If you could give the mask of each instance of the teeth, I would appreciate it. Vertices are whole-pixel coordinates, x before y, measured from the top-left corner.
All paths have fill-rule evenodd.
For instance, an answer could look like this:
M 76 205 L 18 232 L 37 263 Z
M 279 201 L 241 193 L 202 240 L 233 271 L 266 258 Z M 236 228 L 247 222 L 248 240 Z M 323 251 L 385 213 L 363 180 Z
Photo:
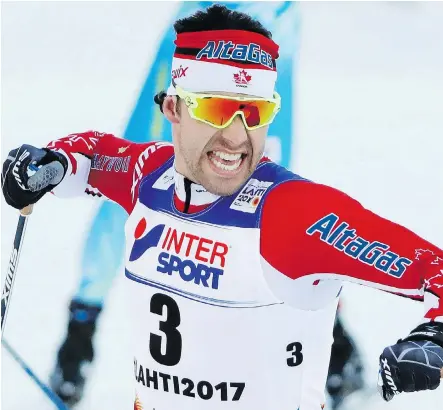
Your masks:
M 236 161 L 241 158 L 242 153 L 235 154 L 231 154 L 223 152 L 217 151 L 213 151 L 213 153 L 214 155 L 219 157 L 224 160 L 231 161 Z
M 212 161 L 214 165 L 223 170 L 228 171 L 232 171 L 237 170 L 241 163 L 241 160 L 239 160 L 232 165 L 227 165 L 217 161 L 215 157 L 211 157 L 211 161 Z

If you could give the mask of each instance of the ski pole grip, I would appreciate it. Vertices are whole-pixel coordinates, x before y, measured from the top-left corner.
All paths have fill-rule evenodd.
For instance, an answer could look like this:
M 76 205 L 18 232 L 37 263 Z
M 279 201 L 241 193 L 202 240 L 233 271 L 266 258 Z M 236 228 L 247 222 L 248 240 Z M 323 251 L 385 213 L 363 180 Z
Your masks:
M 20 210 L 20 214 L 23 216 L 28 216 L 32 213 L 33 209 L 33 204 L 32 204 L 30 205 L 29 205 Z

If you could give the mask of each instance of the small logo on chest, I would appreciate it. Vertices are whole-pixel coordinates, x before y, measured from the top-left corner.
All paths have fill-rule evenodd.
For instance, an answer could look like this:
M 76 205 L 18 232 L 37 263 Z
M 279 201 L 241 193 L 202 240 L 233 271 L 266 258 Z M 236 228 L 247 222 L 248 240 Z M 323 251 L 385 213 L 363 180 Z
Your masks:
M 158 256 L 156 271 L 171 276 L 176 275 L 186 282 L 192 282 L 197 285 L 214 289 L 219 289 L 220 277 L 223 275 L 229 248 L 225 243 L 179 230 L 173 227 L 168 227 L 164 224 L 157 225 L 148 230 L 146 221 L 143 217 L 139 222 L 134 232 L 135 240 L 129 258 L 130 263 L 137 260 L 150 248 L 160 248 L 161 251 Z
M 268 188 L 272 185 L 272 182 L 260 181 L 255 179 L 251 179 L 247 184 L 241 191 L 237 196 L 229 208 L 239 211 L 249 213 L 255 213 L 260 202 Z

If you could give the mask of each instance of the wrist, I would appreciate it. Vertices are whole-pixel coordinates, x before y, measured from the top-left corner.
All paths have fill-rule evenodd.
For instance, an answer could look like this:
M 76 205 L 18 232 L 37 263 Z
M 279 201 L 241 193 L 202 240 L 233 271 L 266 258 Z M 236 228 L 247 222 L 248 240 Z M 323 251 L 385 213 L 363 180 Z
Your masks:
M 66 172 L 69 166 L 68 158 L 60 152 L 51 150 L 52 149 L 47 148 L 43 148 L 47 153 L 47 157 L 44 163 L 48 163 L 54 160 L 59 161 L 62 165 L 64 170 L 64 174 L 66 174 Z
M 443 323 L 439 322 L 429 322 L 421 324 L 411 331 L 409 335 L 405 338 L 400 341 L 401 342 L 418 340 L 422 341 L 424 340 L 431 341 L 443 348 Z

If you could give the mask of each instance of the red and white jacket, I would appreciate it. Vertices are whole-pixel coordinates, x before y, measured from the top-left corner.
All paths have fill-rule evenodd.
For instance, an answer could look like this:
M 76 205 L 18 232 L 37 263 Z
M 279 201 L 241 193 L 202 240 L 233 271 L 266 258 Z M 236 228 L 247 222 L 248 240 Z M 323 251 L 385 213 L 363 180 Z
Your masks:
M 443 321 L 443 251 L 404 227 L 378 216 L 344 193 L 328 186 L 307 181 L 289 181 L 273 189 L 267 196 L 263 207 L 260 250 L 262 258 L 284 276 L 294 280 L 309 276 L 309 280 L 337 279 L 354 282 L 425 302 L 424 319 Z M 109 134 L 90 131 L 71 135 L 51 142 L 47 147 L 62 152 L 69 160 L 69 168 L 63 181 L 53 192 L 59 197 L 70 197 L 82 194 L 109 199 L 119 204 L 130 214 L 137 200 L 138 190 L 142 178 L 155 170 L 173 155 L 173 145 L 164 142 L 134 143 Z M 388 274 L 372 263 L 366 263 L 358 258 L 348 256 L 343 250 L 346 243 L 340 223 L 348 230 L 348 242 L 357 236 L 361 244 L 378 242 L 382 244 L 381 251 L 398 255 L 396 265 L 402 272 L 396 275 L 397 268 L 392 267 L 393 274 Z M 203 209 L 218 197 L 193 184 L 191 202 L 187 212 L 192 213 Z M 174 202 L 177 208 L 183 210 L 185 203 L 184 189 L 176 183 Z M 338 234 L 337 227 L 341 229 L 342 244 L 334 244 L 332 236 Z M 333 230 L 328 229 L 331 222 L 336 222 Z M 390 262 L 387 254 L 385 264 Z
M 133 337 L 135 409 L 162 408 L 189 410 L 247 410 L 254 408 L 265 410 L 319 410 L 324 402 L 324 390 L 331 350 L 333 325 L 339 292 L 343 281 L 350 281 L 425 302 L 424 320 L 443 320 L 443 254 L 440 249 L 401 226 L 376 215 L 345 194 L 333 188 L 306 180 L 265 159 L 260 164 L 239 192 L 229 197 L 217 197 L 175 172 L 173 146 L 163 142 L 136 144 L 110 135 L 90 131 L 50 142 L 49 147 L 62 153 L 68 158 L 69 168 L 63 180 L 53 191 L 60 197 L 84 195 L 107 198 L 121 205 L 130 214 L 125 227 L 126 237 L 125 275 L 134 326 Z

